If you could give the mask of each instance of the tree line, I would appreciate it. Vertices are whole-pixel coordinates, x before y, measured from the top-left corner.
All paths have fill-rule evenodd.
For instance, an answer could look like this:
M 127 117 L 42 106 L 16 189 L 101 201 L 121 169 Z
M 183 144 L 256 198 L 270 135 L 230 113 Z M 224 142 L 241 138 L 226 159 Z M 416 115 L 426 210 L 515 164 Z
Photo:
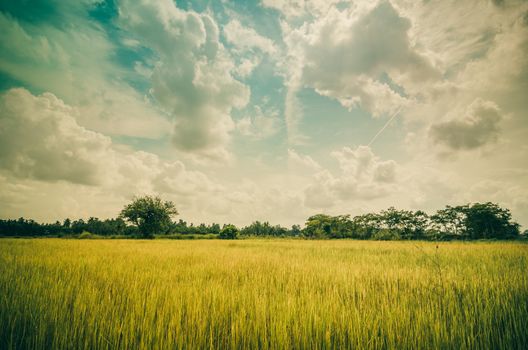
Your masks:
M 310 239 L 339 239 L 343 238 L 381 240 L 463 240 L 486 239 L 513 239 L 526 236 L 527 231 L 520 235 L 520 225 L 512 221 L 510 211 L 494 203 L 476 203 L 459 206 L 447 206 L 431 215 L 421 211 L 398 210 L 392 207 L 377 213 L 370 213 L 356 216 L 346 215 L 333 216 L 324 214 L 319 214 L 309 217 L 304 226 L 294 225 L 290 228 L 258 221 L 241 228 L 231 224 L 201 224 L 196 226 L 181 219 L 174 221 L 173 217 L 178 214 L 174 203 L 152 196 L 144 196 L 133 200 L 130 204 L 126 205 L 117 218 L 101 220 L 92 216 L 87 220 L 79 219 L 73 221 L 69 219 L 59 222 L 42 224 L 30 219 L 0 220 L 0 236 L 35 237 L 87 237 L 95 235 L 104 237 L 151 238 L 155 236 L 171 238 L 195 238 L 206 235 L 210 238 L 232 239 L 248 237 L 294 237 Z
M 447 240 L 460 239 L 464 240 L 481 239 L 512 239 L 520 237 L 520 225 L 512 221 L 510 210 L 502 208 L 496 204 L 490 202 L 470 204 L 459 206 L 447 206 L 443 209 L 438 210 L 433 216 L 421 211 L 398 210 L 391 207 L 378 213 L 370 213 L 356 216 L 352 218 L 348 215 L 332 216 L 322 214 L 314 215 L 307 220 L 303 233 L 306 237 L 321 238 L 345 238 L 387 240 Z

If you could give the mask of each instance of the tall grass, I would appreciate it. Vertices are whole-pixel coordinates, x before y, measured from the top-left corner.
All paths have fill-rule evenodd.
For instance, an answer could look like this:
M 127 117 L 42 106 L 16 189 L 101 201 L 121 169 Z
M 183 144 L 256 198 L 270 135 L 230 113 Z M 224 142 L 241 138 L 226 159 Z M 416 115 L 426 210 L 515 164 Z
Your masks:
M 429 349 L 434 348 L 523 349 L 528 345 L 528 245 L 516 243 L 442 243 L 390 242 L 253 240 L 235 241 L 171 241 L 89 240 L 83 241 L 52 239 L 42 240 L 18 240 L 2 239 L 0 243 L 0 348 L 26 348 L 37 349 L 66 348 L 103 349 L 236 348 L 289 349 L 396 348 Z

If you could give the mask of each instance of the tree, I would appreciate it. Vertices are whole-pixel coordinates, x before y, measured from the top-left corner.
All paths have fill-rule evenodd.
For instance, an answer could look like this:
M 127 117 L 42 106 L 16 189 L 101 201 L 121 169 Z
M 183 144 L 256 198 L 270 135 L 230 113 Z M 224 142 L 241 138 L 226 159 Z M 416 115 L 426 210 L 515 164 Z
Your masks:
M 416 211 L 416 212 L 404 210 L 397 210 L 393 207 L 391 207 L 386 210 L 382 211 L 379 216 L 379 222 L 383 228 L 387 230 L 390 236 L 405 239 L 419 239 L 424 237 L 427 228 L 429 224 L 429 217 L 424 211 Z
M 317 214 L 308 218 L 305 225 L 304 234 L 306 237 L 315 238 L 339 238 L 352 237 L 354 225 L 350 219 L 350 215 L 345 215 L 331 216 L 324 214 Z
M 323 238 L 329 236 L 331 231 L 331 227 L 332 217 L 328 215 L 324 214 L 317 214 L 308 218 L 305 225 L 304 234 L 306 237 L 313 238 Z
M 491 238 L 502 239 L 514 238 L 519 236 L 519 224 L 511 221 L 511 214 L 508 209 L 504 209 L 493 203 L 489 202 L 487 203 L 475 203 L 471 205 L 458 206 L 454 207 L 448 206 L 444 209 L 438 211 L 431 218 L 434 228 L 439 230 L 444 235 L 452 235 L 456 237 L 471 239 Z
M 140 234 L 145 238 L 152 238 L 156 234 L 162 233 L 168 229 L 171 223 L 171 217 L 178 214 L 178 213 L 173 202 L 169 201 L 163 201 L 157 196 L 136 197 L 130 204 L 126 205 L 121 212 L 119 217 L 124 219 L 129 222 L 138 227 Z
M 209 231 L 212 234 L 219 234 L 221 230 L 220 225 L 216 223 L 212 223 L 214 224 L 211 224 Z
M 354 217 L 353 220 L 354 234 L 353 238 L 369 239 L 378 232 L 381 228 L 381 218 L 379 214 L 371 213 L 360 215 Z
M 235 239 L 238 237 L 238 233 L 239 231 L 237 227 L 231 224 L 228 224 L 223 227 L 219 234 L 219 238 L 222 239 Z
M 431 218 L 432 223 L 434 228 L 438 230 L 445 235 L 453 235 L 456 237 L 465 237 L 467 233 L 466 230 L 465 222 L 467 215 L 468 206 L 457 206 L 453 207 L 448 205 L 443 209 L 437 211 Z
M 300 236 L 301 232 L 301 227 L 298 225 L 292 225 L 291 229 L 290 230 L 289 235 L 292 236 L 296 237 Z
M 480 203 L 476 203 L 468 207 L 466 211 L 466 219 L 465 221 L 466 229 L 470 238 L 474 239 L 483 238 L 491 238 L 504 239 L 515 238 L 520 234 L 519 229 L 520 225 L 511 221 L 511 214 L 509 210 L 501 208 L 499 205 L 489 202 L 484 204 Z

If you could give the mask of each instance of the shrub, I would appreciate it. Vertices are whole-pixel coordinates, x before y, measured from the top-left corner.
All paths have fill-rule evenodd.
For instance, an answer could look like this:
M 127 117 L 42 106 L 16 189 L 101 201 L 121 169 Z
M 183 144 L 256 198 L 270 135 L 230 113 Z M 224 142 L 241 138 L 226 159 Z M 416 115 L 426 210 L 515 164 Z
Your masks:
M 92 239 L 97 238 L 96 235 L 93 234 L 87 231 L 83 231 L 78 237 L 80 239 Z
M 229 225 L 225 225 L 220 232 L 219 237 L 221 239 L 237 239 L 239 231 L 234 225 L 228 224 Z
M 401 238 L 400 234 L 397 231 L 393 230 L 385 229 L 381 229 L 372 235 L 372 239 L 375 240 L 382 240 L 386 241 L 391 240 L 400 240 Z

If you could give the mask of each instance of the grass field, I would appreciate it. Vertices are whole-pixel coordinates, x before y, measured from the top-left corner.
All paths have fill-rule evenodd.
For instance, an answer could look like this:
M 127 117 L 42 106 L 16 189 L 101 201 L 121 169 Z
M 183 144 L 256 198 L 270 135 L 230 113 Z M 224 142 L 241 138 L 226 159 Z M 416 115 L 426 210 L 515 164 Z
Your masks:
M 519 243 L 439 243 L 408 242 L 312 241 L 266 240 L 222 241 L 117 240 L 1 239 L 0 247 L 0 348 L 79 348 L 92 349 L 247 348 L 313 349 L 318 348 L 385 348 L 522 349 L 528 345 L 528 245 Z

